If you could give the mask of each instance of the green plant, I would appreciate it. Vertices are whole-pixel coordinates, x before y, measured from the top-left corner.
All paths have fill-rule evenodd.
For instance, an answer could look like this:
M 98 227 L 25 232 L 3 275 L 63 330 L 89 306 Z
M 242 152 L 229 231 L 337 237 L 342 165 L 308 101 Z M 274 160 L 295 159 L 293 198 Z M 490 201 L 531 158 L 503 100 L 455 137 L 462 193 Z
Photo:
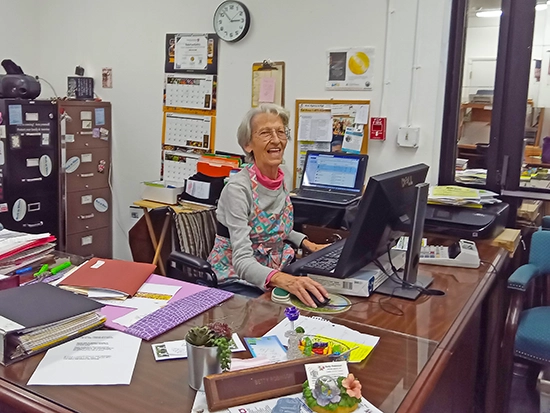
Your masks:
M 186 341 L 195 346 L 217 347 L 217 353 L 222 371 L 228 371 L 231 363 L 231 354 L 230 345 L 232 338 L 232 332 L 230 328 L 226 323 L 216 322 L 204 326 L 191 328 L 185 337 Z

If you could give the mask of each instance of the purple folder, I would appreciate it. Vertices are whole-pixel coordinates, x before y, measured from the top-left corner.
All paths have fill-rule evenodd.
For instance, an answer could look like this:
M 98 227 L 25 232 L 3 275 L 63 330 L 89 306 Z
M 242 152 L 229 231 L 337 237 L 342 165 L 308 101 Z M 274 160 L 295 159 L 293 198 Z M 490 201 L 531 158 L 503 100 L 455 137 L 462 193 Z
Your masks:
M 130 308 L 107 306 L 101 309 L 101 313 L 106 316 L 107 320 L 105 324 L 106 326 L 141 338 L 148 341 L 223 302 L 232 297 L 233 293 L 222 290 L 205 287 L 156 275 L 152 275 L 147 281 L 152 283 L 172 285 L 177 285 L 182 287 L 170 301 L 166 306 L 148 315 L 129 327 L 123 326 L 111 321 L 135 310 Z

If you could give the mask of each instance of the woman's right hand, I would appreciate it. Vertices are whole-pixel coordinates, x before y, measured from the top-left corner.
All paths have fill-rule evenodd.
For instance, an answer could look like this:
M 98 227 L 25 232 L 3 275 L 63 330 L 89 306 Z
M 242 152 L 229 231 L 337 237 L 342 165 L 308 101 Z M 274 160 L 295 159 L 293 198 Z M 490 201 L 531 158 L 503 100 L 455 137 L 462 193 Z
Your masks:
M 315 295 L 321 302 L 328 298 L 328 293 L 322 285 L 308 277 L 302 276 L 295 276 L 281 272 L 277 272 L 272 277 L 269 283 L 270 286 L 281 288 L 296 296 L 301 301 L 308 306 L 315 308 L 317 307 L 315 303 L 309 295 L 308 291 Z

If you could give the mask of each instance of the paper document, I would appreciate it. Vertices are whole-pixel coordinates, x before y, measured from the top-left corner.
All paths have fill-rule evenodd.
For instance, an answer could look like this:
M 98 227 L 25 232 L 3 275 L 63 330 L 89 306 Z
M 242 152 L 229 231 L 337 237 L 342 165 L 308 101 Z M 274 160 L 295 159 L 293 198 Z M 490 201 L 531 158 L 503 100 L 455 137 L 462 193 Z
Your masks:
M 208 199 L 210 192 L 210 182 L 204 182 L 193 180 L 188 179 L 186 183 L 186 187 L 185 192 L 190 195 L 196 198 L 201 199 Z
M 274 363 L 288 360 L 286 354 L 286 350 L 281 343 L 278 337 L 273 335 L 274 336 L 266 336 L 258 338 L 251 338 L 245 337 L 244 339 L 253 357 L 264 357 Z
M 116 331 L 101 330 L 86 335 L 53 348 L 48 351 L 29 380 L 28 385 L 109 385 L 130 384 L 141 342 L 141 339 Z
M 311 113 L 303 113 L 299 115 L 298 141 L 332 142 L 332 126 L 331 111 L 323 111 L 325 112 Z
M 156 362 L 157 361 L 173 359 L 187 358 L 187 348 L 185 340 L 176 340 L 167 342 L 152 344 L 152 348 Z M 237 333 L 233 333 L 230 345 L 231 352 L 241 352 L 246 350 Z

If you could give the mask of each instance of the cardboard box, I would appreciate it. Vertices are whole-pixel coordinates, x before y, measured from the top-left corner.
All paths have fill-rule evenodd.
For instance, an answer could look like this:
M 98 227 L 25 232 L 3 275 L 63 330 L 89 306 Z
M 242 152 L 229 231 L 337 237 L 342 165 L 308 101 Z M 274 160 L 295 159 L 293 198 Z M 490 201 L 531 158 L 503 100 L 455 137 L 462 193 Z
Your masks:
M 149 200 L 153 201 L 172 205 L 177 204 L 177 199 L 178 195 L 182 193 L 184 186 L 181 184 L 171 184 L 167 182 L 161 181 L 152 181 L 150 182 L 142 182 L 142 199 Z
M 523 200 L 523 201 L 520 207 L 517 211 L 517 216 L 524 219 L 528 221 L 534 222 L 537 218 L 542 205 L 542 201 L 538 200 Z
M 492 240 L 491 245 L 497 246 L 501 247 L 505 249 L 512 255 L 513 255 L 517 248 L 521 240 L 521 231 L 518 229 L 514 229 L 506 228 L 501 234 Z
M 388 278 L 375 264 L 371 262 L 367 265 L 358 271 L 353 276 L 343 279 L 312 274 L 308 274 L 310 278 L 318 282 L 326 288 L 328 292 L 345 295 L 364 297 L 370 296 L 373 291 Z M 405 251 L 393 249 L 391 251 L 392 263 L 398 269 L 403 267 L 405 263 Z M 379 262 L 389 274 L 392 270 L 387 255 L 385 255 L 379 258 Z

